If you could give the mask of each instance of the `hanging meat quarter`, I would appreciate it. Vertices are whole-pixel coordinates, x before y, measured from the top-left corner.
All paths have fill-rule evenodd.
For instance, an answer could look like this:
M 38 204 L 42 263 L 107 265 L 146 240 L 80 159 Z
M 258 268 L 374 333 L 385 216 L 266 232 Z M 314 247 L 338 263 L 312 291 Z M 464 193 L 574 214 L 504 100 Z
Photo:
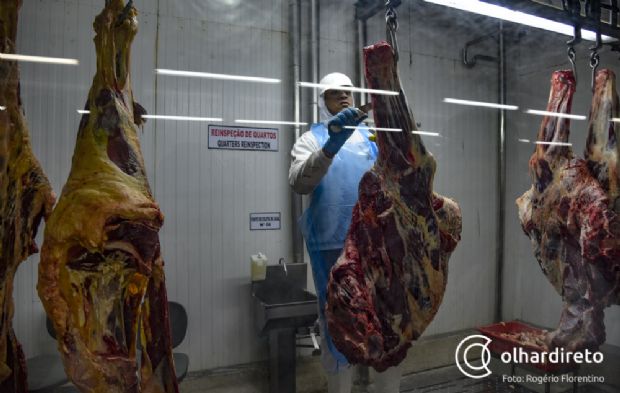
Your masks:
M 19 89 L 19 69 L 16 61 L 3 59 L 0 63 L 0 305 L 0 392 L 13 393 L 27 393 L 26 365 L 23 352 L 13 330 L 12 323 L 14 310 L 13 297 L 13 282 L 18 266 L 30 255 L 39 251 L 34 241 L 41 219 L 50 215 L 55 198 L 49 182 L 31 148 L 28 129 L 24 118 Z M 0 0 L 0 53 L 14 54 L 17 31 L 18 13 L 21 6 L 21 0 Z
M 137 30 L 137 12 L 130 1 L 125 7 L 122 0 L 109 0 L 94 22 L 97 69 L 85 108 L 90 112 L 81 119 L 70 175 L 46 228 L 39 273 L 38 291 L 48 316 L 53 322 L 66 372 L 74 384 L 83 392 L 108 393 L 150 392 L 167 393 L 179 392 L 172 356 L 163 263 L 159 243 L 158 232 L 164 218 L 153 198 L 147 179 L 137 132 L 145 112 L 134 100 L 130 79 L 130 47 Z M 142 339 L 140 370 L 136 357 L 138 336 Z
M 433 178 L 436 167 L 435 159 L 426 149 L 420 136 L 412 133 L 417 128 L 400 84 L 393 48 L 384 41 L 364 49 L 367 83 L 370 88 L 401 92 L 398 96 L 371 95 L 377 128 L 401 129 L 399 132 L 377 132 L 378 157 L 376 163 L 362 178 L 359 185 L 359 198 L 353 210 L 353 216 L 342 254 L 331 271 L 328 287 L 327 315 L 329 331 L 337 348 L 353 363 L 368 365 L 380 371 L 399 364 L 405 357 L 412 340 L 417 339 L 433 319 L 441 303 L 447 282 L 448 260 L 460 239 L 462 223 L 460 209 L 456 202 L 433 192 Z

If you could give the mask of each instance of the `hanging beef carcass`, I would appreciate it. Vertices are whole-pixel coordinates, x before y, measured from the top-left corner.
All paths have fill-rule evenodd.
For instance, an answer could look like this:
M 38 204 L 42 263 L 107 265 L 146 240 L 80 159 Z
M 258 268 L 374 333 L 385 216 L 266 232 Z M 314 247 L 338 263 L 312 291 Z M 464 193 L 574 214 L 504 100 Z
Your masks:
M 536 149 L 529 162 L 530 174 L 533 184 L 530 190 L 517 200 L 520 220 L 524 231 L 532 241 L 534 252 L 543 272 L 565 301 L 558 329 L 549 333 L 546 341 L 549 347 L 562 347 L 571 351 L 587 349 L 595 350 L 606 339 L 603 321 L 604 298 L 610 291 L 610 281 L 606 275 L 606 270 L 620 259 L 618 244 L 619 217 L 609 208 L 610 202 L 604 189 L 590 172 L 585 161 L 575 157 L 569 143 L 569 119 L 561 115 L 570 113 L 575 86 L 575 80 L 571 71 L 557 71 L 552 76 L 551 89 L 547 111 L 557 113 L 561 116 L 545 116 L 539 131 Z
M 416 127 L 400 83 L 393 51 L 389 44 L 381 42 L 364 49 L 367 84 L 371 89 L 399 91 L 399 96 L 372 95 L 376 127 L 401 129 L 401 132 L 377 132 L 377 142 L 379 153 L 376 163 L 360 180 L 358 201 L 353 210 L 353 216 L 342 254 L 331 271 L 328 287 L 327 315 L 329 331 L 337 348 L 352 362 L 371 366 L 380 371 L 398 364 L 403 360 L 412 341 L 420 336 L 436 314 L 442 300 L 447 281 L 448 259 L 460 239 L 461 227 L 461 215 L 459 207 L 454 201 L 433 192 L 433 179 L 436 167 L 435 160 L 425 147 L 420 136 L 412 132 Z
M 1 59 L 0 64 L 0 392 L 13 393 L 27 391 L 26 373 L 24 355 L 12 327 L 12 321 L 14 310 L 13 297 L 13 280 L 19 264 L 32 254 L 38 251 L 35 241 L 36 232 L 42 218 L 50 214 L 55 198 L 49 182 L 38 161 L 33 154 L 21 102 L 19 84 L 19 73 L 17 62 L 13 60 Z M 0 0 L 0 52 L 4 54 L 14 54 L 17 31 L 18 15 L 22 0 Z
M 597 72 L 595 82 L 595 86 L 590 115 L 588 136 L 586 142 L 585 157 L 589 169 L 608 196 L 610 209 L 620 216 L 620 140 L 620 124 L 616 119 L 620 118 L 620 104 L 616 88 L 616 78 L 614 72 L 608 69 L 604 69 Z M 620 260 L 615 260 L 604 259 L 597 265 L 608 284 L 601 288 L 600 301 L 607 305 L 620 304 Z M 620 228 L 616 227 L 612 228 L 613 234 L 620 238 Z M 608 293 L 603 293 L 606 287 Z
M 70 174 L 59 201 L 46 226 L 39 276 L 38 293 L 57 333 L 58 344 L 68 376 L 81 391 L 90 393 L 179 392 L 172 356 L 164 274 L 158 236 L 163 217 L 149 187 L 137 133 L 144 111 L 134 100 L 129 75 L 131 43 L 137 31 L 137 13 L 130 0 L 125 7 L 122 0 L 107 0 L 105 7 L 94 22 L 97 69 L 85 108 L 90 112 L 81 119 Z M 140 371 L 136 357 L 137 340 L 142 339 Z

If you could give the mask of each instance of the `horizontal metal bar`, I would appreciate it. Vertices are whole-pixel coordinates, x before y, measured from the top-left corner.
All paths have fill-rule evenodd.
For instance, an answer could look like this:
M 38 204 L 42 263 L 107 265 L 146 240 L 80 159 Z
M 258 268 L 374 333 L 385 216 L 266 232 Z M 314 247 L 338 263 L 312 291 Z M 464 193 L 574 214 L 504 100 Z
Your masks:
M 573 22 L 570 16 L 563 10 L 550 5 L 547 5 L 530 0 L 480 0 L 484 2 L 497 5 L 516 11 L 522 12 L 558 22 L 572 25 Z M 595 31 L 600 26 L 601 33 L 620 40 L 620 27 L 612 25 L 604 21 L 594 21 L 590 18 L 582 15 L 578 19 L 582 27 L 586 29 Z

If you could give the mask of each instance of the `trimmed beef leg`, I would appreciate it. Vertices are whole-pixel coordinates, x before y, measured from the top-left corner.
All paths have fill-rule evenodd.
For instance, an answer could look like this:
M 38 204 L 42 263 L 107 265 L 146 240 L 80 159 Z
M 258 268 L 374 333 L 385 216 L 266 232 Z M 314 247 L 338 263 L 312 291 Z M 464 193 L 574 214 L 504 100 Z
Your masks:
M 51 186 L 31 148 L 28 129 L 24 118 L 19 89 L 19 73 L 17 61 L 0 60 L 0 104 L 3 108 L 0 112 L 0 392 L 13 393 L 27 392 L 26 369 L 24 355 L 12 327 L 12 320 L 14 311 L 13 296 L 13 280 L 19 264 L 32 254 L 38 252 L 35 238 L 40 221 L 51 213 L 55 198 Z M 18 0 L 0 0 L 0 53 L 15 53 L 15 43 L 18 19 L 18 12 L 22 2 Z
M 129 77 L 130 47 L 137 30 L 136 10 L 128 3 L 125 7 L 122 0 L 109 0 L 94 22 L 97 68 L 86 106 L 90 113 L 83 116 L 79 130 L 70 174 L 58 203 L 46 227 L 39 274 L 38 291 L 48 315 L 53 322 L 57 334 L 58 344 L 68 376 L 81 391 L 91 393 L 178 392 L 171 347 L 164 273 L 158 234 L 163 221 L 162 213 L 153 198 L 146 176 L 137 133 L 144 111 L 134 100 Z M 142 363 L 139 371 L 136 357 L 137 339 L 142 339 Z
M 436 314 L 443 297 L 447 280 L 447 261 L 460 239 L 461 225 L 460 209 L 454 201 L 434 193 L 432 187 L 436 164 L 434 158 L 426 149 L 419 135 L 412 134 L 415 124 L 400 84 L 392 49 L 387 43 L 381 42 L 364 49 L 367 82 L 370 88 L 400 91 L 400 96 L 372 96 L 376 126 L 384 128 L 400 128 L 403 132 L 379 132 L 377 136 L 379 154 L 374 167 L 362 177 L 359 187 L 359 199 L 355 206 L 343 253 L 332 270 L 328 286 L 327 316 L 329 330 L 336 346 L 351 362 L 372 366 L 379 371 L 398 364 L 403 360 L 412 341 L 420 336 Z
M 609 208 L 609 200 L 604 190 L 590 172 L 585 161 L 575 157 L 570 146 L 568 146 L 570 120 L 546 115 L 539 130 L 537 147 L 529 162 L 529 166 L 533 187 L 517 200 L 522 229 L 532 241 L 534 252 L 543 272 L 565 301 L 559 327 L 548 335 L 547 344 L 551 347 L 561 346 L 569 350 L 596 349 L 605 339 L 601 294 L 609 291 L 609 284 L 596 266 L 619 257 L 617 240 L 612 230 L 618 223 L 618 218 Z M 569 71 L 557 71 L 552 75 L 548 112 L 570 113 L 575 86 L 574 75 Z
M 591 172 L 606 192 L 609 198 L 610 207 L 616 214 L 620 214 L 620 145 L 618 140 L 620 136 L 620 124 L 610 120 L 616 118 L 620 118 L 620 103 L 616 88 L 616 78 L 614 72 L 608 69 L 604 69 L 597 72 L 589 122 L 589 128 L 585 152 L 585 158 Z M 601 301 L 605 304 L 620 304 L 620 260 L 604 260 L 598 266 L 605 278 L 612 284 L 610 293 L 602 294 Z M 620 227 L 609 228 L 616 236 L 620 238 Z

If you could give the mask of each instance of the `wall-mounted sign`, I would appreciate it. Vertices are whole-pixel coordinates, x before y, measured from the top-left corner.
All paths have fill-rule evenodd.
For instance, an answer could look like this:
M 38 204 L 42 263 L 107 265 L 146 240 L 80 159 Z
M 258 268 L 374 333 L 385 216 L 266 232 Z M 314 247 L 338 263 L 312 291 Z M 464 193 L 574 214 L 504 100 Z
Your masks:
M 209 149 L 255 150 L 253 151 L 278 151 L 279 134 L 277 128 L 260 128 L 242 127 L 219 125 L 208 125 L 208 134 Z
M 281 229 L 281 212 L 269 212 L 267 213 L 250 213 L 250 230 L 277 230 Z

